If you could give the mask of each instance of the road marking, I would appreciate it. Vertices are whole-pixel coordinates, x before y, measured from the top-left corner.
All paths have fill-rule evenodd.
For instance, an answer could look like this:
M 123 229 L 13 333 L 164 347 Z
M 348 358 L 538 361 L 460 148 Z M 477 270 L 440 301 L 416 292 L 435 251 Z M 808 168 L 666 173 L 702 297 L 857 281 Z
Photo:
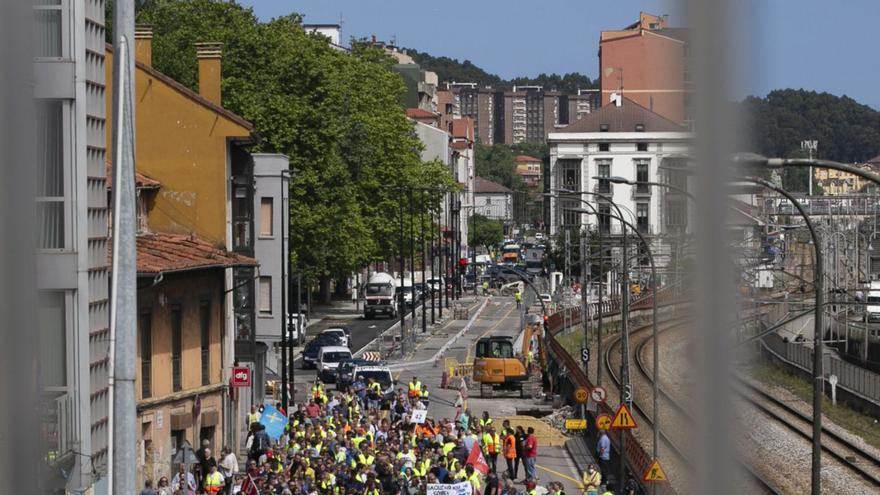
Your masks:
M 536 464 L 535 467 L 551 473 L 555 475 L 573 482 L 579 487 L 582 488 L 582 481 L 546 467 Z
M 470 360 L 471 353 L 474 348 L 476 344 L 479 340 L 487 335 L 491 332 L 506 319 L 508 318 L 510 314 L 516 307 L 511 307 L 505 314 L 501 319 L 500 319 L 491 327 L 485 332 L 472 342 L 468 349 L 466 357 L 465 362 L 469 362 Z

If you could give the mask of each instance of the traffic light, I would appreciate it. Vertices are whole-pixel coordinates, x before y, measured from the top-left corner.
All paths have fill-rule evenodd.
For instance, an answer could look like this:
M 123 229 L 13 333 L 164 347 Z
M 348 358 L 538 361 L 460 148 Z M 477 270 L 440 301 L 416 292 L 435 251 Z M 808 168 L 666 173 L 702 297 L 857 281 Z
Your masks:
M 469 263 L 467 258 L 460 258 L 459 263 L 458 261 L 459 270 L 461 273 L 465 273 L 467 269 L 467 267 Z
M 549 335 L 549 316 L 545 314 L 543 316 L 543 324 L 544 332 L 545 336 Z

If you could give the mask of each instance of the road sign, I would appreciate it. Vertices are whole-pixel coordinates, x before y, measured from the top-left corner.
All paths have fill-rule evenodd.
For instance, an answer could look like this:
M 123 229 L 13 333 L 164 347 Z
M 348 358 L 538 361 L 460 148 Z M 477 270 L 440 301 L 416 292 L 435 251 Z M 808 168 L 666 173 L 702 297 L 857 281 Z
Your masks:
M 613 429 L 632 429 L 637 428 L 635 420 L 625 404 L 621 404 L 612 420 L 611 427 Z
M 585 363 L 586 363 L 590 361 L 590 349 L 586 347 L 582 347 L 584 348 L 581 348 L 581 361 Z
M 565 428 L 571 430 L 582 430 L 587 429 L 587 419 L 565 419 Z
M 246 367 L 234 367 L 232 370 L 232 378 L 230 384 L 233 387 L 251 387 L 251 372 L 250 368 Z
M 575 390 L 574 397 L 575 401 L 581 404 L 585 403 L 589 397 L 589 393 L 586 388 L 580 387 Z
M 664 471 L 660 465 L 659 460 L 655 459 L 643 475 L 643 481 L 650 482 L 663 482 L 668 481 L 667 476 Z
M 628 384 L 624 386 L 624 391 L 623 395 L 624 395 L 623 401 L 631 407 L 632 401 L 632 388 L 630 384 Z
M 607 392 L 602 386 L 596 386 L 591 391 L 590 396 L 593 401 L 597 403 L 604 403 L 607 397 Z
M 612 421 L 612 417 L 607 414 L 599 414 L 596 419 L 596 425 L 597 429 L 602 430 L 606 430 L 610 429 Z

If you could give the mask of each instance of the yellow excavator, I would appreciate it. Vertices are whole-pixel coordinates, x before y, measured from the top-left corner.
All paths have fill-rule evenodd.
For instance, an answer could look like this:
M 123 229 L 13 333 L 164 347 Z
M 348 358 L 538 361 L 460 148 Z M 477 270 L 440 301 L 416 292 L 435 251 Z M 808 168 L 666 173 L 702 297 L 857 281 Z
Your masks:
M 476 355 L 473 365 L 473 380 L 480 384 L 481 397 L 487 397 L 486 392 L 519 390 L 521 399 L 524 395 L 524 384 L 528 383 L 531 375 L 529 369 L 535 357 L 532 351 L 532 344 L 533 336 L 537 336 L 538 358 L 543 369 L 543 319 L 537 315 L 527 315 L 528 321 L 524 330 L 521 352 L 515 354 L 512 336 L 491 336 L 478 339 L 476 346 Z

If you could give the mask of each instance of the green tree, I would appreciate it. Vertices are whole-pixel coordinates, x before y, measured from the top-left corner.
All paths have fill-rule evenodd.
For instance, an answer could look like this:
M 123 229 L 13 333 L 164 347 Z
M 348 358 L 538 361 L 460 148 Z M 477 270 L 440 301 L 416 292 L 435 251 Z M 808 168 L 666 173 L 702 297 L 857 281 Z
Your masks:
M 476 246 L 484 246 L 488 251 L 489 247 L 501 244 L 504 240 L 503 225 L 501 221 L 491 219 L 479 214 L 474 214 L 471 219 L 471 227 L 468 231 L 468 239 L 469 245 Z
M 509 147 L 500 144 L 491 146 L 487 146 L 477 143 L 475 147 L 475 167 L 476 175 L 499 183 L 514 191 L 525 191 L 525 186 L 521 178 L 516 172 L 516 163 L 514 154 Z
M 388 69 L 393 61 L 378 49 L 357 45 L 350 55 L 333 49 L 322 36 L 304 32 L 299 15 L 292 14 L 261 23 L 251 10 L 235 3 L 216 0 L 154 0 L 143 5 L 137 19 L 154 25 L 153 66 L 191 88 L 198 84 L 194 42 L 217 41 L 224 43 L 222 84 L 223 106 L 253 122 L 261 138 L 253 150 L 279 152 L 289 155 L 292 169 L 290 227 L 294 263 L 310 280 L 320 280 L 326 298 L 330 279 L 347 276 L 352 270 L 374 259 L 390 258 L 395 252 L 396 212 L 400 193 L 393 188 L 449 187 L 449 173 L 433 164 L 423 165 L 419 158 L 420 144 L 398 102 L 404 87 L 400 76 Z M 415 206 L 420 213 L 431 205 L 420 199 Z

